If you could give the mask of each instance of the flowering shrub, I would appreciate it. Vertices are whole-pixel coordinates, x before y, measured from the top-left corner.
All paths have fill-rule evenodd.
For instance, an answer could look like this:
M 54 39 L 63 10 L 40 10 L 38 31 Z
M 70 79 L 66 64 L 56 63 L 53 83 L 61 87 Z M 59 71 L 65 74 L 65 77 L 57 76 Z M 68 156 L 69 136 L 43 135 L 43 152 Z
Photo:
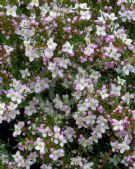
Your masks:
M 0 150 L 2 163 L 10 169 L 28 168 L 55 169 L 121 169 L 119 168 L 135 169 L 135 153 L 134 149 L 135 143 L 135 85 L 135 31 L 134 27 L 135 15 L 135 0 L 118 0 L 116 1 L 104 0 L 25 0 L 0 0 L 0 111 L 1 145 Z

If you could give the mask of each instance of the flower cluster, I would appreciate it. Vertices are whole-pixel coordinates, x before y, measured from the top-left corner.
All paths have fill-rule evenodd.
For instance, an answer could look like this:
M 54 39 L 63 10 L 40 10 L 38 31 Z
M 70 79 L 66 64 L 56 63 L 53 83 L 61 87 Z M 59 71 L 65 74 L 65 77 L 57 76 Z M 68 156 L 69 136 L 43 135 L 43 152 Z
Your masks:
M 6 155 L 2 152 L 0 159 L 10 169 L 16 169 L 36 167 L 43 169 L 53 169 L 60 168 L 69 169 L 73 168 L 77 169 L 120 168 L 135 169 L 135 127 L 134 123 L 135 117 L 135 39 L 134 23 L 135 19 L 135 0 L 119 0 L 115 1 L 103 0 L 88 1 L 84 0 L 32 0 L 24 1 L 18 0 L 0 2 L 0 128 L 8 130 L 8 132 L 1 134 L 0 139 L 6 145 L 5 148 L 9 152 Z M 8 142 L 4 137 L 9 131 Z

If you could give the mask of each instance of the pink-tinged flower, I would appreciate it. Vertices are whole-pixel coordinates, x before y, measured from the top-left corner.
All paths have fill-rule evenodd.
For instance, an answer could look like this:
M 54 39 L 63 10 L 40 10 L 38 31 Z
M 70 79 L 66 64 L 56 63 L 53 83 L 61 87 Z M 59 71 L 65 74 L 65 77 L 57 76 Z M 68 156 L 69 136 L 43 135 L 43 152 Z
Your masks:
M 63 149 L 59 149 L 57 150 L 53 150 L 53 151 L 49 156 L 51 159 L 55 161 L 59 159 L 59 158 L 64 156 L 64 150 Z
M 12 155 L 14 159 L 17 164 L 18 167 L 24 167 L 24 161 L 23 157 L 18 150 L 15 155 Z
M 62 51 L 66 53 L 73 54 L 74 53 L 73 49 L 73 45 L 72 45 L 67 41 L 62 47 Z
M 11 89 L 8 93 L 7 96 L 7 97 L 11 99 L 11 101 L 16 102 L 18 104 L 20 104 L 22 100 L 23 97 L 22 96 L 20 93 L 15 91 Z
M 107 90 L 105 86 L 104 88 L 103 86 L 102 91 L 100 91 L 100 96 L 101 94 L 102 99 L 106 99 L 109 95 L 107 92 Z
M 124 153 L 124 152 L 129 150 L 130 148 L 128 144 L 124 141 L 125 142 L 123 142 L 120 144 L 119 145 L 120 153 Z
M 91 17 L 91 12 L 88 10 L 85 11 L 81 10 L 80 13 L 81 16 L 80 19 L 85 20 L 89 20 Z
M 119 120 L 113 119 L 113 124 L 112 122 L 113 126 L 113 130 L 118 131 L 120 130 L 121 131 L 125 130 L 124 129 L 123 124 L 123 120 L 117 121 Z
M 9 111 L 13 111 L 17 108 L 17 104 L 16 104 L 12 102 L 10 102 L 10 103 L 7 107 Z
M 46 47 L 44 51 L 44 53 L 45 57 L 49 59 L 50 58 L 52 58 L 54 54 L 53 52 L 54 51 Z
M 94 50 L 90 45 L 88 46 L 84 49 L 84 54 L 87 56 L 91 56 L 91 54 L 94 54 Z

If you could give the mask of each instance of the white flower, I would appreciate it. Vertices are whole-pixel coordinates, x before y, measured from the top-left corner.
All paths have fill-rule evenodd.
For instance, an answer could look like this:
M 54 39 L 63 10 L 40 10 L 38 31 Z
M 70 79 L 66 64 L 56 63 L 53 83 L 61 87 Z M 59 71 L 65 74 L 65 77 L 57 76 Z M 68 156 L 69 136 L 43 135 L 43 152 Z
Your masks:
M 66 130 L 64 130 L 64 134 L 66 138 L 67 139 L 69 140 L 67 141 L 73 142 L 73 138 L 75 134 L 75 132 L 73 128 L 69 127 L 68 126 Z
M 96 116 L 91 114 L 87 116 L 84 118 L 85 123 L 88 125 L 93 125 L 95 122 Z
M 117 79 L 118 79 L 117 83 L 123 86 L 125 84 L 126 80 L 122 79 L 118 76 Z
M 77 88 L 80 88 L 78 89 L 82 91 L 83 89 L 84 91 L 85 86 L 86 88 L 87 83 L 85 82 L 85 78 L 81 77 L 83 78 L 78 79 L 78 83 L 76 84 Z
M 103 27 L 105 26 L 101 27 L 97 25 L 96 28 L 97 26 L 97 32 L 96 30 L 97 35 L 105 36 L 106 34 L 105 29 L 107 28 Z
M 57 44 L 52 41 L 55 39 L 51 38 L 47 41 L 47 45 L 50 50 L 55 50 L 57 46 Z
M 70 159 L 71 161 L 71 165 L 74 166 L 78 166 L 78 164 L 81 168 L 83 165 L 82 158 L 78 156 L 79 157 L 74 157 Z
M 53 150 L 55 151 L 51 154 L 50 155 L 49 157 L 55 161 L 58 160 L 59 157 L 63 157 L 64 155 L 64 150 L 63 149 L 59 149 L 57 150 Z
M 84 164 L 83 169 L 92 169 L 94 167 L 92 167 L 94 163 L 93 162 L 89 162 L 89 163 Z
M 84 10 L 85 9 L 89 9 L 91 8 L 87 7 L 87 3 L 80 3 L 80 8 Z
M 14 127 L 15 129 L 13 133 L 13 136 L 16 137 L 16 136 L 21 134 L 22 130 L 21 130 L 24 126 L 24 122 L 18 122 L 18 124 L 15 124 Z
M 115 60 L 119 60 L 119 59 L 121 55 L 122 54 L 118 53 L 118 51 L 116 47 L 113 47 L 115 46 L 111 43 L 110 42 L 109 47 L 106 48 L 110 58 L 114 58 Z
M 87 111 L 88 107 L 89 109 L 89 105 L 86 103 L 85 102 L 81 103 L 79 106 L 78 104 L 78 109 L 80 112 L 84 112 Z
M 98 105 L 99 101 L 93 98 L 91 98 L 90 101 L 90 107 L 92 110 L 96 110 L 96 109 Z
M 34 6 L 38 7 L 39 5 L 39 0 L 32 0 L 30 4 L 30 6 Z
M 121 86 L 116 86 L 113 84 L 112 83 L 111 90 L 111 94 L 115 96 L 120 96 L 121 94 Z
M 62 47 L 62 51 L 66 53 L 73 54 L 73 45 L 69 45 L 71 44 L 67 41 Z
M 114 13 L 112 13 L 109 15 L 109 19 L 113 21 L 117 19 L 117 18 Z
M 94 53 L 94 49 L 93 49 L 89 46 L 87 46 L 84 50 L 84 54 L 87 56 L 89 56 Z
M 45 143 L 41 141 L 40 141 L 36 144 L 35 149 L 40 151 L 40 153 L 44 152 L 45 148 Z
M 120 153 L 124 153 L 126 151 L 130 149 L 129 145 L 127 145 L 125 141 L 123 143 L 119 144 L 120 149 Z
M 13 136 L 16 137 L 16 136 L 21 134 L 21 129 L 18 125 L 14 125 L 15 131 L 13 132 Z
M 130 101 L 130 99 L 134 98 L 134 95 L 132 94 L 126 93 L 123 97 L 122 95 L 122 99 L 125 103 L 126 101 L 128 105 Z
M 53 57 L 53 50 L 50 49 L 46 47 L 44 51 L 44 54 L 46 58 L 50 58 Z
M 125 64 L 127 65 L 123 66 L 123 72 L 125 75 L 129 75 L 129 72 L 133 72 L 134 74 L 135 70 L 135 67 L 130 64 Z
M 131 45 L 132 41 L 131 39 L 126 39 L 122 41 L 127 45 Z
M 57 94 L 55 99 L 52 101 L 55 103 L 54 107 L 58 109 L 61 109 L 63 105 L 63 104 L 58 94 Z
M 7 97 L 11 99 L 13 102 L 18 102 L 16 103 L 20 104 L 22 100 L 22 97 L 20 93 L 18 92 L 16 92 L 12 90 L 11 89 L 7 95 Z
M 30 75 L 28 68 L 24 69 L 26 70 L 20 70 L 20 72 L 22 76 L 23 79 L 27 77 L 27 76 L 31 76 Z
M 57 76 L 58 72 L 57 73 L 58 69 L 58 68 L 56 64 L 52 62 L 49 62 L 48 65 L 48 71 L 49 69 L 52 73 L 52 77 L 55 78 Z
M 113 128 L 113 130 L 118 131 L 119 130 L 123 130 L 124 129 L 123 126 L 123 121 L 121 120 L 119 121 L 114 119 Z
M 30 62 L 34 61 L 35 58 L 39 58 L 39 56 L 36 52 L 36 51 L 33 46 L 26 43 L 26 40 L 25 43 L 25 54 L 29 59 Z
M 10 103 L 7 107 L 9 111 L 12 111 L 16 109 L 17 108 L 17 104 L 13 103 L 14 102 L 10 102 Z
M 85 11 L 81 10 L 80 13 L 81 16 L 80 19 L 85 20 L 89 20 L 91 18 L 91 14 L 89 10 Z
M 17 166 L 22 168 L 23 166 L 24 168 L 24 160 L 22 154 L 21 156 L 19 151 L 17 151 L 15 155 L 12 155 L 14 159 L 17 164 Z
M 33 163 L 34 162 L 29 159 L 28 158 L 25 162 L 25 167 L 26 169 L 30 169 L 30 167 Z
M 66 69 L 67 69 L 67 66 L 70 65 L 70 60 L 69 59 L 61 58 L 59 63 L 59 67 Z
M 49 8 L 48 3 L 44 3 L 44 5 L 39 7 L 41 11 L 41 15 L 44 16 L 46 15 L 49 10 L 50 6 Z
M 102 98 L 102 99 L 106 99 L 109 95 L 106 90 L 106 88 L 103 88 L 101 92 L 100 90 L 100 94 Z
M 0 102 L 0 115 L 4 115 L 3 114 L 5 110 L 5 103 Z
M 111 142 L 112 150 L 114 152 L 119 149 L 119 146 L 117 141 L 115 142 Z
M 12 46 L 4 45 L 4 49 L 6 50 L 7 55 L 8 55 L 15 49 L 11 47 Z
M 6 6 L 6 11 L 7 9 L 6 14 L 8 16 L 16 17 L 17 16 L 16 13 L 17 7 L 16 6 L 10 7 L 12 6 Z

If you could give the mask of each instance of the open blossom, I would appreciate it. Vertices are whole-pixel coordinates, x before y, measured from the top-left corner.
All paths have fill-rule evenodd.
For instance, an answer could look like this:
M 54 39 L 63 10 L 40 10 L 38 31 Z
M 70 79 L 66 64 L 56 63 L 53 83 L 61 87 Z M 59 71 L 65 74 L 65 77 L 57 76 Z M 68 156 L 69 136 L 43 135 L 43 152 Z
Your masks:
M 6 15 L 9 16 L 16 17 L 17 15 L 16 14 L 17 6 L 6 6 Z
M 90 101 L 90 107 L 92 110 L 96 110 L 97 107 L 99 103 L 99 101 L 93 98 L 91 98 Z
M 74 53 L 73 49 L 73 45 L 72 45 L 67 41 L 62 47 L 62 51 L 66 53 L 73 54 Z
M 128 104 L 130 103 L 130 100 L 134 98 L 134 95 L 132 94 L 126 93 L 123 97 L 122 95 L 122 100 Z
M 123 121 L 121 120 L 119 121 L 115 119 L 113 119 L 113 130 L 118 131 L 118 130 L 122 131 L 124 129 L 123 125 Z
M 91 47 L 90 45 L 88 46 L 84 49 L 84 54 L 87 56 L 91 56 L 89 55 L 94 54 L 94 49 L 92 48 Z
M 121 94 L 121 86 L 117 86 L 113 84 L 111 86 L 111 90 L 110 94 L 117 96 L 120 96 Z
M 30 76 L 30 74 L 28 68 L 24 69 L 26 70 L 20 70 L 20 72 L 22 76 L 22 78 L 25 78 Z
M 80 14 L 81 15 L 80 19 L 85 20 L 89 20 L 91 18 L 91 14 L 89 10 L 84 11 L 82 10 L 81 9 Z
M 128 75 L 129 75 L 130 71 L 131 72 L 135 73 L 135 66 L 133 66 L 130 64 L 125 64 L 127 65 L 123 66 L 123 74 Z
M 24 167 L 24 161 L 23 157 L 18 150 L 15 155 L 12 155 L 14 159 L 18 166 L 19 167 Z
M 71 165 L 74 166 L 78 166 L 82 167 L 83 165 L 82 158 L 78 156 L 79 157 L 74 157 L 70 159 L 71 161 Z
M 120 153 L 123 153 L 131 148 L 129 146 L 125 141 L 120 144 L 119 145 Z
M 35 148 L 37 150 L 41 152 L 39 153 L 44 153 L 45 151 L 45 143 L 44 142 L 39 140 L 40 141 L 37 141 Z
M 50 50 L 55 50 L 57 46 L 57 44 L 52 41 L 55 39 L 51 38 L 47 41 L 47 45 Z
M 115 142 L 111 142 L 112 150 L 114 152 L 118 150 L 119 148 L 119 144 L 116 140 Z
M 118 84 L 122 85 L 123 87 L 126 82 L 126 80 L 122 79 L 118 76 L 117 78 L 118 80 Z
M 17 104 L 21 103 L 22 99 L 22 95 L 20 93 L 13 90 L 10 90 L 8 94 L 7 93 L 7 97 L 11 99 L 11 101 L 16 102 L 17 102 Z
M 109 95 L 107 92 L 106 86 L 103 86 L 102 89 L 102 91 L 100 91 L 100 96 L 101 94 L 102 99 L 106 99 Z
M 10 102 L 10 103 L 7 107 L 9 111 L 13 111 L 17 108 L 17 104 L 16 104 L 12 102 Z
M 45 57 L 49 59 L 50 58 L 52 58 L 54 54 L 53 50 L 46 47 L 44 51 L 44 53 Z
M 59 150 L 54 150 L 49 156 L 51 159 L 55 161 L 59 159 L 58 158 L 65 156 L 64 155 L 64 150 L 62 149 L 57 149 Z
M 106 34 L 105 30 L 107 29 L 103 26 L 104 27 L 97 26 L 97 32 L 96 30 L 97 35 L 105 36 Z
M 15 129 L 13 133 L 13 136 L 16 137 L 16 136 L 21 134 L 22 130 L 21 130 L 24 126 L 24 122 L 18 122 L 18 124 L 15 124 L 14 127 Z

